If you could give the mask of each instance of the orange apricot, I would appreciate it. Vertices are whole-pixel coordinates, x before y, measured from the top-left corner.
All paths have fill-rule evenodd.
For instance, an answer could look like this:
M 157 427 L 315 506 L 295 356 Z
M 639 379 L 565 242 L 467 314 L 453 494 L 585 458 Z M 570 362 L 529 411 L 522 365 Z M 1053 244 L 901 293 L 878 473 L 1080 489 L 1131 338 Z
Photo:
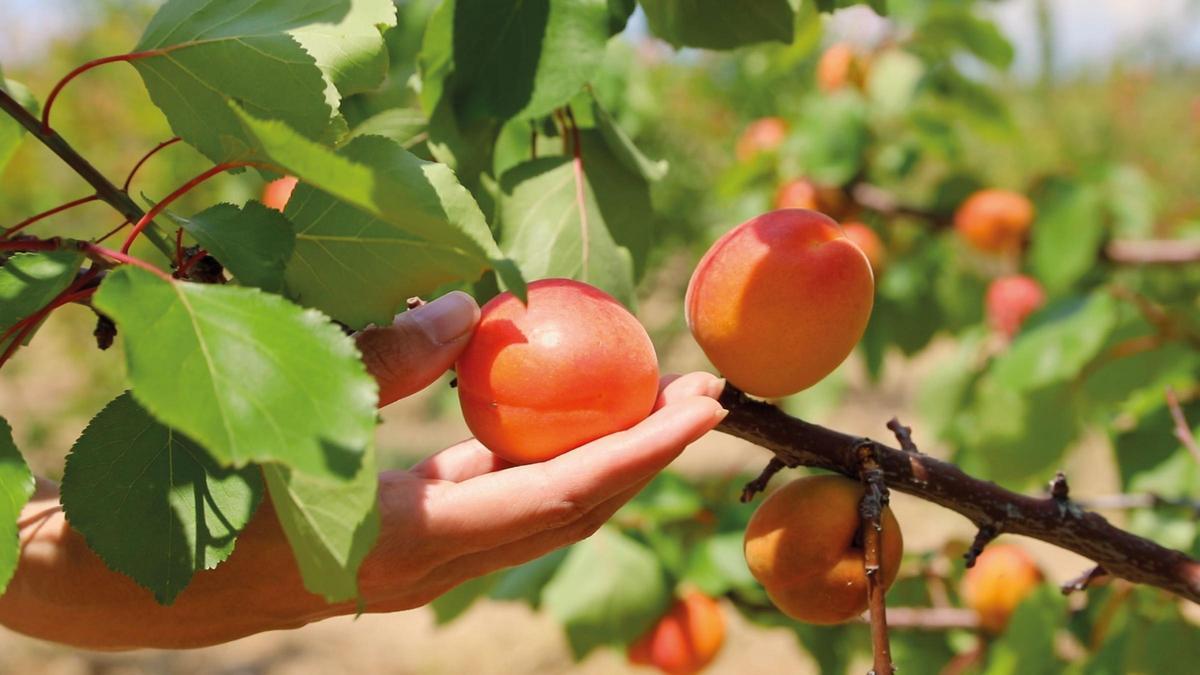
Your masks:
M 725 621 L 721 608 L 715 600 L 697 591 L 686 594 L 675 602 L 669 610 L 652 628 L 629 647 L 628 658 L 632 663 L 654 667 L 670 675 L 691 675 L 699 672 L 711 663 L 722 646 L 725 638 Z
M 507 291 L 485 304 L 476 330 L 457 363 L 458 393 L 465 421 L 477 439 L 491 451 L 514 464 L 547 460 L 592 440 L 633 426 L 650 414 L 658 394 L 658 366 L 654 348 L 643 326 L 617 300 L 593 286 L 568 279 L 545 279 L 529 284 L 527 306 Z
M 261 201 L 267 207 L 281 211 L 285 208 L 298 181 L 297 177 L 291 176 L 287 176 L 271 181 L 264 186 Z
M 851 620 L 865 612 L 868 603 L 859 505 L 865 491 L 861 483 L 837 475 L 823 475 L 797 479 L 770 494 L 754 513 L 746 529 L 744 551 L 750 571 L 764 587 L 773 603 L 788 617 L 807 623 L 834 624 Z M 882 581 L 885 590 L 891 586 L 897 574 L 903 552 L 903 542 L 899 526 L 889 507 L 885 508 L 881 520 Z
M 866 64 L 864 59 L 860 58 L 848 43 L 834 43 L 822 55 L 817 65 L 816 76 L 818 87 L 824 92 L 833 92 L 849 85 L 861 87 L 866 78 Z
M 860 222 L 854 221 L 842 224 L 842 229 L 845 236 L 863 251 L 871 265 L 873 272 L 877 275 L 883 268 L 886 262 L 886 250 L 882 241 L 876 232 L 868 226 Z
M 990 327 L 998 333 L 1009 339 L 1015 336 L 1028 316 L 1045 304 L 1046 297 L 1042 287 L 1036 280 L 1024 275 L 1011 275 L 994 279 L 988 286 L 985 297 L 985 307 L 987 320 Z
M 962 583 L 962 596 L 966 605 L 978 612 L 983 629 L 996 634 L 1003 631 L 1016 608 L 1042 581 L 1042 574 L 1033 558 L 1021 547 L 1010 544 L 994 544 L 986 547 L 973 566 L 967 570 Z
M 803 177 L 786 181 L 780 184 L 775 192 L 774 209 L 800 208 L 818 211 L 836 218 L 845 214 L 848 205 L 846 197 L 839 188 L 832 186 L 821 186 Z
M 811 386 L 833 371 L 851 352 L 865 330 L 873 304 L 874 284 L 870 263 L 862 251 L 843 235 L 835 220 L 812 210 L 786 209 L 763 214 L 737 226 L 717 240 L 699 262 L 690 281 L 685 301 L 687 321 L 694 337 L 715 367 L 732 383 L 752 395 L 771 398 L 792 394 Z
M 739 138 L 735 148 L 735 155 L 739 162 L 748 162 L 760 153 L 765 152 L 773 152 L 784 142 L 789 130 L 789 125 L 785 120 L 779 117 L 763 117 L 750 123 Z
M 985 189 L 974 193 L 960 205 L 955 214 L 954 225 L 960 236 L 974 248 L 989 253 L 1011 254 L 1019 251 L 1034 219 L 1034 205 L 1024 196 L 1015 192 L 997 189 Z

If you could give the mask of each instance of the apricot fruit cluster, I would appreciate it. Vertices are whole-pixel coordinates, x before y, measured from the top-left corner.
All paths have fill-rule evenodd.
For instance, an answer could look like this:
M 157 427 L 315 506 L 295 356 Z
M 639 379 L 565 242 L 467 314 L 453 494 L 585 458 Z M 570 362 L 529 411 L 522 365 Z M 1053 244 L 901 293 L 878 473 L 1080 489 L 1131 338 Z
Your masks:
M 961 589 L 964 603 L 979 614 L 981 625 L 987 632 L 998 633 L 1003 631 L 1016 608 L 1042 581 L 1042 574 L 1033 558 L 1021 547 L 1009 543 L 987 546 L 964 576 Z
M 458 394 L 465 421 L 476 438 L 492 452 L 512 463 L 529 463 L 547 460 L 595 439 L 633 426 L 651 413 L 658 394 L 658 365 L 653 345 L 643 326 L 617 300 L 593 286 L 568 279 L 544 279 L 529 284 L 527 305 L 507 291 L 485 304 L 476 330 L 457 363 Z
M 865 491 L 861 483 L 839 476 L 823 475 L 797 479 L 770 494 L 753 514 L 745 533 L 744 552 L 750 571 L 763 586 L 773 603 L 786 615 L 799 621 L 818 624 L 837 624 L 854 619 L 865 611 L 868 603 L 859 505 Z M 881 517 L 882 584 L 889 589 L 897 574 L 904 549 L 900 528 L 890 508 L 885 508 Z
M 762 153 L 774 152 L 782 145 L 789 132 L 789 126 L 785 119 L 778 117 L 764 117 L 751 122 L 743 132 L 736 143 L 735 156 L 739 162 L 749 162 Z
M 763 214 L 737 226 L 717 240 L 699 262 L 690 281 L 685 300 L 686 320 L 698 344 L 723 376 L 749 394 L 770 398 L 789 395 L 810 387 L 833 371 L 851 352 L 865 331 L 873 304 L 874 280 L 870 262 L 862 250 L 847 238 L 836 222 L 819 212 L 787 208 Z
M 1017 334 L 1027 317 L 1045 304 L 1046 296 L 1041 286 L 1035 279 L 1022 275 L 1011 275 L 995 279 L 988 286 L 985 297 L 985 307 L 987 322 L 992 329 L 1010 340 Z
M 667 612 L 643 635 L 629 647 L 628 658 L 631 663 L 650 666 L 670 675 L 691 675 L 699 672 L 711 663 L 723 644 L 725 637 L 725 620 L 720 607 L 715 600 L 697 591 L 691 591 L 676 601 Z

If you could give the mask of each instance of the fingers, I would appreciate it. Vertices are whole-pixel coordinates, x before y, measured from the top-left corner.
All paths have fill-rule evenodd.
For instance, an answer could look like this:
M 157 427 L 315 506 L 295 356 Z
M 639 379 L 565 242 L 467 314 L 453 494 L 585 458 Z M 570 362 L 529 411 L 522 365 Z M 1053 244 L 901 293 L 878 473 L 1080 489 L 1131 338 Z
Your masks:
M 512 465 L 489 451 L 476 439 L 468 439 L 434 454 L 413 467 L 410 472 L 422 478 L 459 482 L 508 467 Z
M 548 461 L 477 476 L 441 492 L 426 506 L 427 535 L 443 539 L 447 552 L 456 556 L 472 550 L 483 551 L 545 531 L 573 524 L 605 502 L 651 478 L 677 456 L 684 447 L 714 427 L 726 413 L 710 396 L 685 396 L 676 401 L 669 384 L 663 395 L 668 403 L 632 429 L 607 436 Z
M 725 380 L 705 372 L 692 372 L 682 375 L 665 375 L 660 380 L 660 391 L 654 409 L 657 410 L 673 402 L 677 402 L 691 396 L 706 396 L 713 399 L 718 399 L 725 386 Z
M 398 314 L 392 326 L 365 329 L 356 338 L 366 368 L 377 380 L 380 390 L 379 403 L 381 407 L 419 391 L 433 382 L 450 368 L 468 342 L 480 315 L 480 309 L 472 297 L 460 291 L 454 291 L 420 307 Z

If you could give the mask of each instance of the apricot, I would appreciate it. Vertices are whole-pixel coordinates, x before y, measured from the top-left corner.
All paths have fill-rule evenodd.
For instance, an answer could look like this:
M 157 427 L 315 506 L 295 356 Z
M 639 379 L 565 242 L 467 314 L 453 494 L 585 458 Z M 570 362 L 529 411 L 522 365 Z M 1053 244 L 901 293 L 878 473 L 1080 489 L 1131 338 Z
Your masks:
M 874 273 L 878 275 L 886 263 L 886 250 L 882 241 L 875 231 L 863 223 L 854 221 L 842 224 L 842 229 L 845 236 L 862 250 L 869 262 Z
M 874 284 L 870 263 L 862 251 L 843 235 L 835 220 L 811 210 L 789 209 L 765 213 L 737 226 L 716 241 L 699 262 L 690 281 L 685 301 L 687 321 L 694 337 L 715 367 L 732 383 L 752 395 L 771 398 L 789 395 L 811 386 L 833 371 L 851 352 L 865 330 L 873 302 Z
M 528 305 L 506 291 L 485 304 L 476 330 L 457 363 L 458 393 L 465 420 L 475 437 L 492 452 L 513 463 L 527 463 L 547 460 L 595 439 L 633 426 L 650 414 L 657 397 L 659 373 L 654 348 L 644 328 L 617 300 L 593 286 L 568 279 L 545 279 L 528 284 Z
M 652 628 L 629 647 L 628 660 L 635 664 L 651 666 L 671 675 L 690 675 L 699 672 L 711 663 L 722 646 L 725 638 L 725 620 L 720 607 L 716 601 L 702 593 L 693 591 L 686 594 L 675 602 L 669 610 Z
M 1009 339 L 1015 336 L 1028 316 L 1045 304 L 1046 297 L 1042 287 L 1036 280 L 1024 275 L 1012 275 L 994 279 L 989 285 L 985 297 L 986 320 L 992 329 Z
M 850 620 L 866 611 L 866 573 L 863 567 L 863 548 L 858 505 L 863 499 L 863 484 L 840 476 L 811 476 L 794 480 L 768 496 L 751 517 L 745 536 L 745 556 L 751 572 L 783 614 L 807 623 L 839 623 Z M 904 550 L 900 527 L 890 508 L 884 508 L 882 519 L 882 577 L 884 590 L 889 589 L 896 577 Z
M 834 43 L 822 55 L 817 65 L 816 76 L 818 87 L 824 92 L 833 92 L 849 85 L 861 87 L 866 78 L 866 62 L 858 56 L 850 45 L 846 43 Z
M 261 201 L 267 207 L 281 211 L 285 208 L 298 181 L 297 177 L 291 176 L 287 176 L 271 181 L 264 186 Z
M 955 214 L 954 225 L 960 236 L 969 244 L 979 250 L 989 253 L 1011 254 L 1019 251 L 1034 218 L 1034 205 L 1024 196 L 1015 192 L 997 189 L 985 189 L 974 193 L 960 205 Z
M 739 138 L 735 148 L 735 155 L 739 162 L 748 162 L 760 153 L 776 151 L 785 139 L 789 130 L 789 125 L 785 120 L 779 117 L 763 117 L 750 123 Z
M 823 475 L 794 480 L 768 496 L 754 513 L 746 529 L 744 551 L 750 571 L 763 586 L 773 603 L 788 617 L 807 623 L 834 624 L 852 620 L 866 610 L 868 602 L 859 506 L 865 490 L 860 483 L 841 476 Z M 881 520 L 882 583 L 886 591 L 895 580 L 904 550 L 900 528 L 890 509 L 885 507 Z
M 1010 544 L 994 544 L 986 547 L 973 566 L 966 571 L 961 588 L 964 603 L 979 614 L 982 627 L 989 632 L 996 633 L 1003 631 L 1016 608 L 1042 581 L 1042 574 L 1033 558 L 1021 547 Z

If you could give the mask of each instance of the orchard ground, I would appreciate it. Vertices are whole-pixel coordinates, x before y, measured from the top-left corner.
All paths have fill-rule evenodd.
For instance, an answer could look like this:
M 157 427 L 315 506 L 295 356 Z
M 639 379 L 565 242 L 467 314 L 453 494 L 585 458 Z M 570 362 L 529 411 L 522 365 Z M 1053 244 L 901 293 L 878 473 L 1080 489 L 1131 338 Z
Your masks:
M 560 624 L 522 604 L 483 601 L 448 626 L 436 627 L 433 612 L 425 608 L 396 614 L 338 618 L 293 631 L 262 634 L 225 645 L 195 651 L 100 654 L 67 649 L 0 630 L 0 673 L 43 674 L 110 673 L 479 673 L 600 673 L 652 672 L 630 666 L 621 651 L 600 650 L 574 665 Z M 0 407 L 10 415 L 17 440 L 37 474 L 56 478 L 65 454 L 92 414 L 121 390 L 119 353 L 97 351 L 89 338 L 95 318 L 86 309 L 73 306 L 52 318 L 29 348 L 21 351 L 0 380 Z M 884 423 L 893 415 L 912 427 L 921 451 L 944 457 L 949 450 L 933 443 L 916 408 L 916 384 L 956 345 L 941 338 L 914 359 L 889 358 L 881 383 L 868 383 L 860 359 L 854 355 L 842 368 L 848 386 L 837 406 L 811 415 L 812 420 L 843 431 L 891 440 Z M 468 435 L 448 379 L 426 391 L 386 408 L 378 435 L 381 465 L 401 468 Z M 639 316 L 655 339 L 664 373 L 711 368 L 686 331 L 664 330 L 682 322 L 682 298 L 694 261 L 680 256 L 644 284 Z M 817 673 L 816 667 L 787 629 L 761 629 L 741 619 L 732 607 L 726 607 L 727 642 L 708 672 L 718 674 L 753 672 Z M 906 555 L 936 550 L 952 540 L 969 541 L 975 530 L 964 518 L 930 504 L 894 492 L 892 506 L 904 532 Z M 691 447 L 672 468 L 689 475 L 729 475 L 758 472 L 770 457 L 766 451 L 720 433 L 711 433 Z M 1095 435 L 1076 445 L 1064 464 L 1074 495 L 1085 496 L 1120 492 L 1114 467 L 1105 440 Z M 1048 583 L 1058 583 L 1078 575 L 1089 566 L 1083 558 L 1039 542 L 1008 537 L 1028 550 L 1047 573 Z M 1103 513 L 1117 524 L 1123 523 L 1122 513 Z M 868 661 L 853 665 L 852 672 L 866 672 Z M 669 333 L 676 337 L 664 344 L 658 336 Z M 913 570 L 901 567 L 901 578 Z

